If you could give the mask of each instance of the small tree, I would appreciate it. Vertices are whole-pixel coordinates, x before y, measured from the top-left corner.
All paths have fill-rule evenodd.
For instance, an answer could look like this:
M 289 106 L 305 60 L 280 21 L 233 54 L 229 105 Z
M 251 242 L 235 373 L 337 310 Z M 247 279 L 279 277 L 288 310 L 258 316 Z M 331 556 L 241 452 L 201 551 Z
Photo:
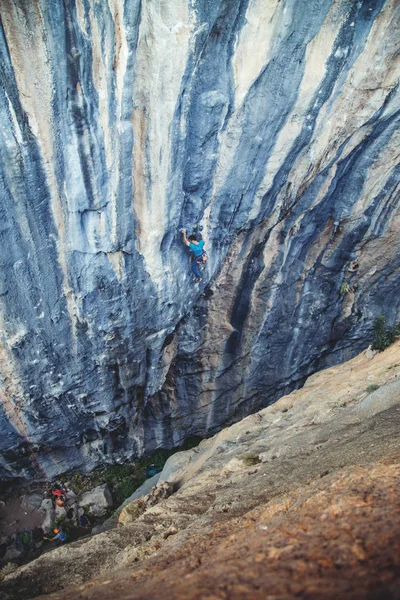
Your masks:
M 386 328 L 386 319 L 382 314 L 376 318 L 374 325 L 374 338 L 372 346 L 373 350 L 383 351 L 394 342 L 396 338 L 400 336 L 400 322 L 396 324 L 393 328 Z
M 388 333 L 389 345 L 393 343 L 400 335 L 400 322 L 399 322 L 391 329 L 389 329 L 387 333 Z

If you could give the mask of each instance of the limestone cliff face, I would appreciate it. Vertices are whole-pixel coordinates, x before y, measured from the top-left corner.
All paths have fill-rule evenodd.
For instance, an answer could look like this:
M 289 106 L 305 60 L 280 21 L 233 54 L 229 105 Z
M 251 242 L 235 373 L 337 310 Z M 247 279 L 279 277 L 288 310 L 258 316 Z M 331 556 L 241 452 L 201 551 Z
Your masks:
M 368 344 L 374 317 L 384 313 L 392 323 L 400 314 L 400 272 L 399 141 L 400 7 L 390 0 L 350 2 L 346 0 L 160 0 L 56 0 L 6 0 L 1 3 L 0 56 L 1 253 L 0 286 L 1 476 L 55 475 L 71 468 L 91 468 L 100 461 L 114 461 L 162 445 L 175 445 L 190 433 L 202 434 L 270 402 L 299 385 L 314 371 L 353 355 Z M 179 239 L 179 227 L 201 227 L 210 259 L 201 286 L 191 283 L 189 255 Z

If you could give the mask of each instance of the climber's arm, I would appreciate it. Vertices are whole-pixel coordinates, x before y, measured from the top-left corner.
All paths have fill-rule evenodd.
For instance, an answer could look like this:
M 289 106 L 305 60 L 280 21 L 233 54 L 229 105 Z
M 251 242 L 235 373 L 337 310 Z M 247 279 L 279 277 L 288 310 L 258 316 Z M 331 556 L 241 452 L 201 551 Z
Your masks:
M 186 229 L 182 229 L 183 241 L 185 245 L 189 246 L 190 244 L 189 240 L 187 238 L 186 233 Z

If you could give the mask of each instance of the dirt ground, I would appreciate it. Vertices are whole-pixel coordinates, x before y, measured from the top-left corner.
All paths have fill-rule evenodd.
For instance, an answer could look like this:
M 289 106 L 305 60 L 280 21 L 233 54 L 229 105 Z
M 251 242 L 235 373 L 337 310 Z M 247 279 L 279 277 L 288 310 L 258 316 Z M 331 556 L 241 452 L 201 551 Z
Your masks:
M 10 536 L 24 529 L 32 530 L 42 524 L 43 518 L 38 509 L 27 501 L 27 496 L 23 496 L 15 497 L 7 502 L 3 508 L 0 508 L 0 537 L 6 536 Z

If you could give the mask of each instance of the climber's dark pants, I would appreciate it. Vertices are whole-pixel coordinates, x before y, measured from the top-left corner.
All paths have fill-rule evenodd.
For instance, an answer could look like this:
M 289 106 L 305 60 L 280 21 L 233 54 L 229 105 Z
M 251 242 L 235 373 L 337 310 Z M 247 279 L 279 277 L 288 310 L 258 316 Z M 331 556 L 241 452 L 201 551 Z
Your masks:
M 197 257 L 199 258 L 195 258 L 192 263 L 192 271 L 197 278 L 201 280 L 202 276 L 198 265 L 203 263 L 203 261 L 202 257 Z

